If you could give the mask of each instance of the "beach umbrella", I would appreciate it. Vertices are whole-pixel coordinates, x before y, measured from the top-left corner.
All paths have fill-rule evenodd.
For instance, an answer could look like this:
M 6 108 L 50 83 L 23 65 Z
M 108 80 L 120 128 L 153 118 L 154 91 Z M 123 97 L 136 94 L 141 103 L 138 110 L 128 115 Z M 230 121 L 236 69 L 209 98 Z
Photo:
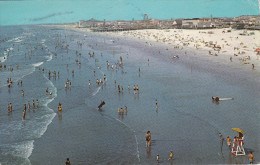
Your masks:
M 231 129 L 237 132 L 244 133 L 246 133 L 244 131 L 239 128 L 233 128 Z
M 254 51 L 256 52 L 260 52 L 260 48 L 258 48 Z

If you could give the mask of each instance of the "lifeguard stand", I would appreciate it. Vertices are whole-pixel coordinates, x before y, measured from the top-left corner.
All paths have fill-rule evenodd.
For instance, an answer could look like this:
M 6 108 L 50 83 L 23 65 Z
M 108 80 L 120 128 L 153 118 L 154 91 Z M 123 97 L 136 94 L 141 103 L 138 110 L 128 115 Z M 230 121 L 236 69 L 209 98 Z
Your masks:
M 241 155 L 245 155 L 245 151 L 243 145 L 243 141 L 237 141 L 239 142 L 234 141 L 233 144 L 231 151 L 231 153 L 235 156 Z

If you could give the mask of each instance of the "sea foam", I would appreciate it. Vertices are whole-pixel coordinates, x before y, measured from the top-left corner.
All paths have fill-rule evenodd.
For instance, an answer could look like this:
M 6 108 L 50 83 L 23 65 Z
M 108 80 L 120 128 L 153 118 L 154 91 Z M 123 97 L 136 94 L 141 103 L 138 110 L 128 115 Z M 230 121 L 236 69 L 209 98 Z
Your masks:
M 44 62 L 39 62 L 31 65 L 35 66 L 33 67 L 38 67 L 42 65 L 43 63 Z

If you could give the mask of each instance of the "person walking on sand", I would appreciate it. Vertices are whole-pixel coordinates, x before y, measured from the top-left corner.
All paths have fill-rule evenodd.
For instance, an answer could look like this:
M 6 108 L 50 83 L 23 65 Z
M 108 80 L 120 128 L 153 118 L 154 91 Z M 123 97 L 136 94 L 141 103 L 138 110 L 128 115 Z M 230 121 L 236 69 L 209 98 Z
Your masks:
M 254 156 L 251 151 L 250 154 L 248 156 L 249 164 L 253 164 L 255 160 L 254 157 Z
M 65 163 L 65 165 L 71 165 L 71 162 L 68 157 Z

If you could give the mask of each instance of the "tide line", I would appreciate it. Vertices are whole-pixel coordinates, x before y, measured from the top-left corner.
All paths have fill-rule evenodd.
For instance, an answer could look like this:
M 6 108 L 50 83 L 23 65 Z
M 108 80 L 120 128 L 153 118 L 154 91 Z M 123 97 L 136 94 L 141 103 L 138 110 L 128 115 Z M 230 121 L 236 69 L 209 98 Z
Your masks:
M 102 86 L 98 87 L 96 91 L 92 93 L 92 96 L 94 96 L 98 93 L 101 88 L 101 87 Z
M 140 157 L 139 146 L 138 148 L 139 144 L 137 140 L 137 137 L 135 133 L 135 130 L 134 130 L 130 127 L 120 120 L 113 117 L 107 116 L 109 115 L 105 115 L 103 116 L 109 119 L 113 119 L 119 122 L 133 132 L 135 138 L 136 144 L 136 149 L 137 155 L 136 153 L 139 162 L 140 164 Z

